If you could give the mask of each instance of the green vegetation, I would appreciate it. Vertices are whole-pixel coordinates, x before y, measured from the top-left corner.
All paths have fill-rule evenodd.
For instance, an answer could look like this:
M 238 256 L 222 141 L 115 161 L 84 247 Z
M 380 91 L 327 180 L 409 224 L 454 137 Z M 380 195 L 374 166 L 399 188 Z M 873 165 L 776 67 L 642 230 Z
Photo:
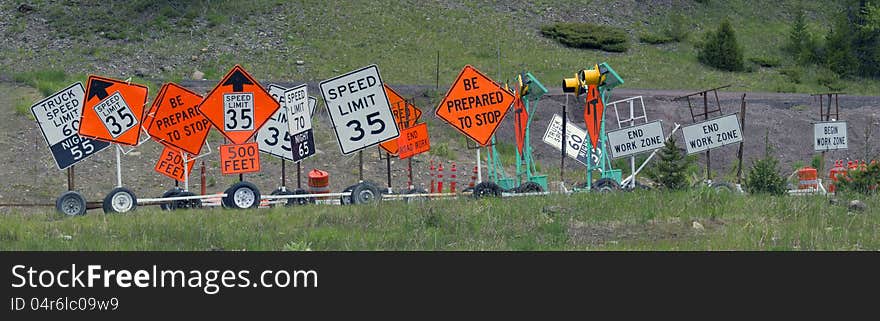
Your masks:
M 639 36 L 639 40 L 644 43 L 651 44 L 662 44 L 666 43 L 673 42 L 673 38 L 670 37 L 664 34 L 646 33 Z
M 541 33 L 546 36 L 556 40 L 569 47 L 585 49 L 598 49 L 610 52 L 625 52 L 628 48 L 628 35 L 624 30 L 610 26 L 587 23 L 558 23 L 541 27 Z
M 831 205 L 825 197 L 800 197 L 742 196 L 704 192 L 700 189 L 686 192 L 642 192 L 492 199 L 476 201 L 471 199 L 439 200 L 408 204 L 391 201 L 373 205 L 355 206 L 333 206 L 325 205 L 245 211 L 209 209 L 171 212 L 145 207 L 126 215 L 105 215 L 93 210 L 83 217 L 66 218 L 54 213 L 17 213 L 0 215 L 0 250 L 417 250 L 804 250 L 880 250 L 880 234 L 876 233 L 880 219 L 880 210 L 848 214 L 846 207 Z M 880 206 L 880 198 L 865 199 L 869 208 Z M 696 220 L 704 229 L 691 228 Z
M 737 40 L 736 36 L 730 21 L 724 20 L 715 32 L 709 32 L 705 34 L 703 42 L 699 46 L 698 60 L 702 63 L 726 71 L 740 71 L 744 70 L 743 51 Z
M 689 187 L 688 169 L 692 162 L 679 148 L 676 143 L 676 139 L 674 138 L 666 141 L 665 145 L 660 151 L 657 159 L 653 165 L 651 170 L 645 174 L 665 188 L 671 190 L 680 190 Z
M 863 170 L 849 170 L 845 178 L 841 178 L 838 182 L 837 186 L 843 194 L 844 193 L 874 194 L 880 182 L 880 163 L 874 163 L 867 165 Z
M 528 15 L 548 10 L 574 15 L 576 19 L 594 19 L 582 14 L 583 4 L 559 1 L 531 4 L 528 10 L 490 10 L 503 4 L 481 0 L 455 5 L 440 3 L 413 3 L 385 0 L 369 2 L 303 0 L 292 2 L 268 0 L 247 1 L 136 1 L 112 2 L 113 18 L 94 1 L 62 2 L 35 0 L 30 2 L 38 9 L 28 14 L 11 14 L 5 31 L 15 38 L 24 31 L 36 29 L 33 22 L 43 18 L 51 38 L 69 38 L 71 49 L 38 51 L 27 45 L 0 51 L 0 63 L 10 75 L 41 69 L 65 70 L 68 74 L 98 73 L 110 77 L 129 77 L 137 67 L 145 69 L 150 80 L 188 79 L 196 68 L 205 73 L 205 79 L 217 80 L 233 65 L 239 63 L 260 80 L 319 81 L 374 62 L 380 66 L 383 78 L 390 83 L 433 85 L 436 54 L 440 52 L 440 87 L 450 84 L 464 64 L 471 64 L 493 77 L 505 77 L 513 71 L 528 69 L 539 79 L 554 79 L 599 61 L 607 61 L 626 79 L 628 88 L 681 89 L 702 89 L 708 86 L 735 83 L 730 90 L 812 92 L 828 90 L 817 79 L 830 70 L 823 59 L 815 65 L 790 64 L 782 47 L 791 32 L 791 8 L 798 7 L 806 13 L 805 26 L 825 48 L 824 39 L 835 17 L 853 6 L 853 1 L 837 2 L 786 0 L 773 2 L 713 1 L 697 5 L 657 7 L 651 12 L 615 12 L 601 0 L 594 5 L 608 8 L 610 17 L 627 16 L 609 24 L 636 36 L 647 30 L 679 40 L 660 46 L 631 41 L 625 54 L 570 48 L 541 36 L 541 25 L 552 23 Z M 726 17 L 735 28 L 744 57 L 776 58 L 784 63 L 778 68 L 759 68 L 752 72 L 726 72 L 698 63 L 696 45 L 687 39 L 689 31 L 714 29 Z M 838 85 L 851 94 L 875 94 L 880 88 L 880 79 L 857 76 L 840 78 Z M 782 70 L 796 68 L 800 81 L 792 81 Z M 0 2 L 0 8 L 14 12 L 17 2 Z M 66 13 L 79 19 L 56 19 Z M 508 26 L 518 26 L 513 32 Z
M 775 195 L 784 195 L 786 192 L 786 179 L 779 174 L 779 163 L 778 159 L 772 156 L 769 144 L 769 138 L 765 134 L 765 153 L 764 157 L 754 162 L 748 172 L 744 184 L 746 191 L 751 194 L 761 194 L 763 193 Z

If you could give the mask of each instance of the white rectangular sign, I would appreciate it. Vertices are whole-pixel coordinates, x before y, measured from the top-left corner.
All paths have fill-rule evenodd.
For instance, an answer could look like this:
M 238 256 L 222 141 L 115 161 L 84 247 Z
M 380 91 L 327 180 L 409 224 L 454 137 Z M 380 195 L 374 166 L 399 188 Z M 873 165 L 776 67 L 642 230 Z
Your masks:
M 258 143 L 260 151 L 278 157 L 293 161 L 291 144 L 292 136 L 289 132 L 287 106 L 284 94 L 288 89 L 271 83 L 268 87 L 269 94 L 280 104 L 280 108 L 267 120 L 257 133 L 256 140 Z M 309 116 L 314 116 L 317 103 L 317 99 L 309 95 L 308 100 L 310 112 Z
M 78 135 L 79 126 L 85 94 L 82 83 L 77 82 L 58 92 L 34 104 L 31 108 L 33 114 L 49 147 L 58 168 L 62 170 L 67 168 L 110 146 L 110 143 L 82 137 Z
M 618 158 L 655 150 L 664 146 L 665 140 L 660 120 L 637 126 L 629 127 L 607 132 L 608 143 L 612 158 Z
M 586 131 L 578 127 L 569 121 L 566 125 L 566 155 L 571 158 L 586 165 L 586 153 L 579 153 L 584 146 L 584 142 L 587 135 Z M 543 137 L 543 141 L 556 149 L 561 151 L 562 147 L 562 118 L 559 114 L 554 114 Z
M 741 142 L 743 138 L 738 119 L 737 114 L 731 114 L 681 128 L 685 142 L 687 153 L 691 154 L 716 148 L 726 145 Z
M 224 117 L 224 124 L 226 131 L 248 131 L 254 129 L 254 102 L 253 93 L 227 93 L 223 95 Z
M 322 95 L 342 153 L 347 155 L 357 151 L 399 137 L 399 130 L 393 116 L 390 105 L 383 86 L 378 67 L 371 65 L 321 82 L 320 86 Z
M 294 150 L 293 155 L 293 160 L 297 162 L 315 154 L 315 147 L 311 119 L 310 109 L 308 105 L 309 101 L 306 83 L 294 88 L 289 89 L 284 92 L 287 114 L 288 112 L 288 128 L 293 140 L 292 145 Z
M 835 121 L 833 122 L 824 122 L 814 123 L 814 151 L 826 151 L 831 150 L 848 149 L 847 124 L 845 121 Z

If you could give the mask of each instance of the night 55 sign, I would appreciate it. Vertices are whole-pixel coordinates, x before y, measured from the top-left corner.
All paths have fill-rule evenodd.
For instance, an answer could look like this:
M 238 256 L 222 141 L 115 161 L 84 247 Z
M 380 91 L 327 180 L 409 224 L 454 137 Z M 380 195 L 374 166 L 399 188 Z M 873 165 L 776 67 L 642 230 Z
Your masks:
M 346 155 L 365 148 L 381 143 L 399 136 L 399 130 L 395 121 L 377 66 L 372 65 L 320 82 L 320 88 L 342 153 Z
M 310 109 L 307 105 L 308 101 L 307 85 L 305 84 L 288 90 L 284 92 L 287 113 L 288 115 L 288 129 L 293 139 L 292 145 L 293 147 L 293 161 L 297 162 L 315 154 L 315 146 L 312 127 Z
M 38 102 L 30 108 L 52 153 L 58 168 L 63 170 L 108 147 L 109 143 L 82 137 L 77 134 L 79 127 L 84 98 L 84 90 L 81 83 L 76 83 Z

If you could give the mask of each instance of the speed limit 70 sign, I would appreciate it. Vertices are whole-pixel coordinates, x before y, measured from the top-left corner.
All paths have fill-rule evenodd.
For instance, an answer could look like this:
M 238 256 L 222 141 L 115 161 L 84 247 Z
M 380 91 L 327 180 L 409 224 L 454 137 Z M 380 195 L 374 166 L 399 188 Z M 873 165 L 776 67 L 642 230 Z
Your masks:
M 399 131 L 389 104 L 379 72 L 377 65 L 372 65 L 320 82 L 320 89 L 342 153 L 347 155 L 359 150 L 381 143 L 399 136 Z
M 308 103 L 308 98 L 307 85 L 304 84 L 297 87 L 285 91 L 284 96 L 286 110 L 288 115 L 288 129 L 292 137 L 293 161 L 297 162 L 315 154 L 315 149 L 310 110 Z
M 77 134 L 79 127 L 85 94 L 83 86 L 79 81 L 38 102 L 30 108 L 52 153 L 58 168 L 63 170 L 108 147 L 109 143 L 82 137 Z

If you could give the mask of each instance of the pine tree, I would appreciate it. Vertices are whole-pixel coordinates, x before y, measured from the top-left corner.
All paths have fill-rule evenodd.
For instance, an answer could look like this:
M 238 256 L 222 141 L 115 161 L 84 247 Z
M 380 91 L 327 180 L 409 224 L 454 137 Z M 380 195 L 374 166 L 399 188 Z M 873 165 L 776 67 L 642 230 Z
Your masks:
M 768 135 L 765 135 L 765 154 L 763 158 L 758 160 L 753 163 L 746 178 L 745 183 L 746 190 L 752 194 L 768 193 L 774 195 L 783 195 L 786 193 L 785 180 L 779 173 L 779 160 L 772 156 Z
M 705 36 L 703 43 L 700 46 L 698 56 L 699 61 L 707 65 L 726 71 L 740 71 L 744 69 L 743 55 L 742 50 L 737 41 L 735 33 L 731 24 L 728 20 L 724 20 L 720 25 L 716 32 L 708 32 Z
M 659 158 L 655 164 L 652 172 L 655 180 L 661 185 L 670 190 L 679 190 L 687 187 L 688 183 L 687 181 L 686 170 L 689 164 L 689 160 L 681 151 L 676 144 L 676 140 L 674 138 L 667 141 L 659 154 Z

